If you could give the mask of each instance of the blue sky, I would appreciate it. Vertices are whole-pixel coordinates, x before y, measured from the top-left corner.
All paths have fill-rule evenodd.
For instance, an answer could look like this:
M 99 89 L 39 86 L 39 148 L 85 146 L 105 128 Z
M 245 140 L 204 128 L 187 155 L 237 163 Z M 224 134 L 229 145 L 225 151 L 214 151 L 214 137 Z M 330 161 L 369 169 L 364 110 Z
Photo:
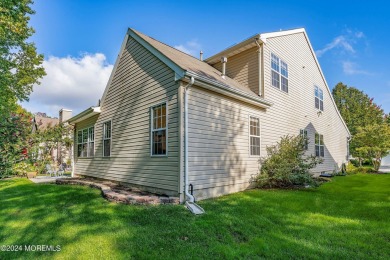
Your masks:
M 371 96 L 388 114 L 390 110 L 390 68 L 388 60 L 390 53 L 388 46 L 390 27 L 390 3 L 382 1 L 233 1 L 104 1 L 36 0 L 33 6 L 36 13 L 30 20 L 37 33 L 30 39 L 36 43 L 39 52 L 45 55 L 45 65 L 48 75 L 36 89 L 29 103 L 22 103 L 26 108 L 34 112 L 41 111 L 56 116 L 59 107 L 72 108 L 76 113 L 96 103 L 103 91 L 128 26 L 134 28 L 161 41 L 198 56 L 199 50 L 203 50 L 205 58 L 210 56 L 257 33 L 268 32 L 301 27 L 305 27 L 313 47 L 317 52 L 319 61 L 328 83 L 331 88 L 338 82 L 357 87 Z

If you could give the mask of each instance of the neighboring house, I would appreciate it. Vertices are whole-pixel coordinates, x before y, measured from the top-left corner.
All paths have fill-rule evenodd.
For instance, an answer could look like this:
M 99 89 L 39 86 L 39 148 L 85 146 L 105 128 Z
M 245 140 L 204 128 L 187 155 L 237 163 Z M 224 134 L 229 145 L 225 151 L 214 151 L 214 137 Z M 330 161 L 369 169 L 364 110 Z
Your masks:
M 59 119 L 57 118 L 53 118 L 49 117 L 44 113 L 38 112 L 38 113 L 34 115 L 32 122 L 33 126 L 32 127 L 32 131 L 33 133 L 38 131 L 42 132 L 46 130 L 51 127 L 53 127 L 59 124 Z M 50 154 L 54 161 L 58 159 L 59 152 L 58 149 L 53 149 Z M 37 157 L 41 157 L 43 144 L 40 144 L 40 150 Z
M 390 154 L 382 158 L 381 164 L 379 170 L 379 172 L 383 172 L 387 173 L 390 172 Z
M 52 118 L 47 116 L 46 113 L 39 112 L 34 115 L 32 122 L 32 132 L 36 132 L 38 131 L 42 132 L 46 130 L 51 127 L 53 127 L 71 118 L 72 114 L 72 110 L 65 109 L 61 109 L 59 112 L 59 118 Z M 61 147 L 57 147 L 57 148 L 52 150 L 50 154 L 54 161 L 61 162 L 59 161 L 65 162 L 70 156 L 68 152 Z M 43 143 L 39 146 L 43 147 Z
M 309 139 L 307 154 L 314 154 L 324 159 L 324 163 L 316 167 L 312 172 L 317 175 L 324 171 L 329 172 L 340 169 L 341 165 L 347 161 L 347 141 L 351 134 L 337 109 L 317 59 L 304 29 L 299 29 L 254 35 L 248 39 L 202 61 L 175 49 L 135 30 L 129 29 L 124 40 L 117 60 L 99 106 L 89 108 L 67 121 L 75 126 L 75 174 L 113 180 L 134 185 L 149 191 L 180 196 L 182 202 L 186 199 L 185 192 L 191 184 L 195 198 L 202 199 L 243 190 L 251 186 L 251 180 L 259 171 L 259 158 L 266 155 L 266 146 L 273 145 L 284 135 L 306 135 Z
M 390 154 L 382 158 L 381 165 L 382 166 L 390 167 Z
M 33 126 L 32 131 L 35 132 L 39 130 L 39 131 L 43 131 L 50 127 L 52 127 L 58 125 L 60 119 L 56 118 L 47 117 L 46 114 L 41 113 L 37 114 L 38 115 L 34 115 L 33 120 Z

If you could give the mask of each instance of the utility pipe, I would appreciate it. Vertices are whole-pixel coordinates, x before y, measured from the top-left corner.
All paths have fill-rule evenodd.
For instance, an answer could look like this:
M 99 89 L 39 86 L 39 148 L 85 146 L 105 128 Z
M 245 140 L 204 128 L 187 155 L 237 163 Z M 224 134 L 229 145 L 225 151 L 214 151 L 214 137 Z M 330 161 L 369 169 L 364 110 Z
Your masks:
M 221 59 L 222 67 L 222 75 L 221 75 L 223 79 L 225 79 L 226 71 L 226 67 L 227 59 L 226 57 L 222 57 Z
M 184 173 L 185 177 L 185 185 L 184 189 L 186 197 L 188 198 L 190 203 L 191 201 L 193 204 L 195 200 L 193 195 L 190 194 L 188 190 L 189 185 L 187 184 L 189 183 L 188 176 L 189 175 L 188 170 L 188 92 L 189 88 L 193 85 L 195 81 L 194 77 L 190 77 L 190 81 L 186 87 L 185 86 L 184 97 L 184 106 L 185 126 L 184 132 L 185 136 L 185 169 Z

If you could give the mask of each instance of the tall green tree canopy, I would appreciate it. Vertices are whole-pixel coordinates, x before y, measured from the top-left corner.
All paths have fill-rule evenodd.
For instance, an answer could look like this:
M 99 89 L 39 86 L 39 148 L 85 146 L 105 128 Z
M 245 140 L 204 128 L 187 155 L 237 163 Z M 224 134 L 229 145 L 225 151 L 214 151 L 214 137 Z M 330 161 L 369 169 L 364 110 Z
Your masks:
M 384 119 L 384 112 L 382 108 L 373 102 L 373 98 L 371 98 L 366 94 L 364 92 L 353 87 L 349 87 L 340 82 L 335 87 L 332 91 L 333 96 L 338 109 L 346 123 L 352 135 L 356 135 L 358 127 L 364 127 L 370 125 L 383 123 Z
M 29 16 L 35 13 L 30 6 L 33 2 L 30 0 L 1 0 L 0 3 L 0 91 L 0 116 L 5 112 L 17 109 L 16 102 L 27 100 L 33 89 L 33 84 L 39 84 L 39 79 L 46 75 L 43 66 L 42 68 L 43 55 L 38 54 L 34 43 L 28 42 L 28 38 L 34 33 L 34 29 L 28 25 L 30 18 Z
M 371 98 L 366 94 L 364 92 L 353 87 L 350 87 L 340 82 L 335 87 L 332 92 L 335 102 L 352 135 L 352 139 L 350 143 L 350 153 L 355 157 L 359 158 L 360 163 L 362 158 L 368 158 L 368 154 L 372 155 L 372 152 L 368 153 L 365 149 L 358 149 L 363 147 L 367 147 L 367 143 L 362 142 L 361 138 L 363 129 L 368 131 L 367 127 L 374 126 L 383 125 L 387 119 L 382 108 L 373 102 L 373 98 Z M 359 133 L 358 137 L 355 136 Z M 382 134 L 386 136 L 386 133 Z
M 356 145 L 356 151 L 361 157 L 366 159 L 371 160 L 374 167 L 374 170 L 378 171 L 381 163 L 382 158 L 388 154 L 390 150 L 390 126 L 384 123 L 380 124 L 368 125 L 364 127 L 358 127 L 357 132 L 353 139 Z
M 27 155 L 27 150 L 30 145 L 30 137 L 32 126 L 31 122 L 32 114 L 28 112 L 19 105 L 16 105 L 15 112 L 9 113 L 9 117 L 0 117 L 0 178 L 8 175 L 10 170 L 14 164 L 22 160 L 24 160 Z

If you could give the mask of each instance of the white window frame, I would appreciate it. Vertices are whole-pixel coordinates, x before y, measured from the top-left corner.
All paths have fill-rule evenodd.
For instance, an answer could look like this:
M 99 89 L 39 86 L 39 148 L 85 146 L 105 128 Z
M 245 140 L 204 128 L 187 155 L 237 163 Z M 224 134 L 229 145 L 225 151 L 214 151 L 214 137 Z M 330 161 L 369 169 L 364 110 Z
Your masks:
M 112 151 L 112 130 L 113 126 L 112 124 L 112 120 L 111 119 L 104 122 L 103 123 L 103 129 L 102 138 L 103 140 L 102 149 L 103 147 L 102 152 L 102 156 L 105 157 L 111 157 Z M 104 154 L 105 150 L 105 144 L 104 146 L 105 141 L 104 143 L 105 140 L 110 140 L 110 152 L 109 156 L 107 156 Z M 107 123 L 110 122 L 110 138 L 106 138 L 105 135 L 106 128 L 104 127 L 106 127 L 106 123 Z
M 271 78 L 271 86 L 275 87 L 284 92 L 287 93 L 289 92 L 289 75 L 288 64 L 277 55 L 275 53 L 271 52 L 270 58 Z M 278 86 L 274 86 L 273 81 L 273 77 L 272 72 L 275 72 L 278 76 Z M 273 61 L 273 55 L 278 61 L 278 70 L 275 70 L 272 65 Z M 288 80 L 287 81 L 287 90 L 284 90 L 282 87 L 282 79 Z M 282 64 L 284 64 L 286 68 L 286 71 L 287 75 L 283 75 L 282 72 Z
M 308 143 L 309 145 L 308 138 L 308 131 L 305 129 L 300 129 L 300 136 L 303 138 L 305 138 L 305 142 L 304 149 L 306 152 L 308 149 Z
M 93 128 L 93 136 L 95 136 L 95 126 L 88 126 L 90 127 L 83 128 L 79 130 L 77 130 L 77 138 L 76 136 L 77 142 L 77 158 L 90 158 L 95 156 L 95 146 L 94 144 L 93 151 L 93 156 L 90 155 L 90 143 L 96 144 L 94 139 L 92 143 L 90 140 L 90 129 Z M 85 156 L 83 150 L 82 151 L 82 152 L 79 157 L 79 145 L 82 145 L 82 148 L 85 143 L 86 145 L 86 150 L 87 154 Z M 87 136 L 86 141 L 84 141 L 83 132 L 85 130 L 87 130 Z M 81 133 L 82 140 L 80 144 L 79 141 L 78 137 L 80 132 L 82 132 Z
M 324 110 L 324 99 L 323 90 L 319 87 L 316 85 L 314 87 L 315 104 L 315 108 L 318 110 L 323 112 Z M 318 99 L 318 107 L 316 106 L 316 102 Z M 321 107 L 321 103 L 322 105 L 322 110 Z M 317 92 L 318 94 L 318 95 L 316 94 Z M 321 97 L 322 95 L 322 99 Z
M 258 116 L 253 115 L 249 115 L 248 118 L 248 135 L 249 157 L 260 157 L 261 155 L 261 124 L 260 117 Z M 257 155 L 252 154 L 251 136 L 252 137 L 259 138 L 259 154 Z M 254 118 L 258 120 L 259 124 L 259 135 L 252 135 L 251 132 L 251 118 Z
M 164 102 L 159 103 L 150 107 L 150 156 L 153 157 L 167 157 L 168 155 L 168 101 L 164 101 Z M 165 144 L 166 149 L 165 150 L 165 154 L 153 154 L 153 133 L 156 131 L 162 131 L 160 130 L 164 130 L 166 131 Z M 165 128 L 160 128 L 154 129 L 154 124 L 153 126 L 154 118 L 154 108 L 156 108 L 161 106 L 164 105 L 165 105 L 165 115 L 166 121 Z
M 325 148 L 324 139 L 323 135 L 316 132 L 315 135 L 318 135 L 318 144 L 316 138 L 314 139 L 315 141 L 315 156 L 318 157 L 323 157 L 321 158 L 325 157 Z M 319 155 L 317 155 L 316 150 L 318 146 Z M 321 153 L 321 148 L 324 148 L 322 149 L 323 153 L 322 155 Z M 321 145 L 321 141 L 322 139 L 322 143 Z

